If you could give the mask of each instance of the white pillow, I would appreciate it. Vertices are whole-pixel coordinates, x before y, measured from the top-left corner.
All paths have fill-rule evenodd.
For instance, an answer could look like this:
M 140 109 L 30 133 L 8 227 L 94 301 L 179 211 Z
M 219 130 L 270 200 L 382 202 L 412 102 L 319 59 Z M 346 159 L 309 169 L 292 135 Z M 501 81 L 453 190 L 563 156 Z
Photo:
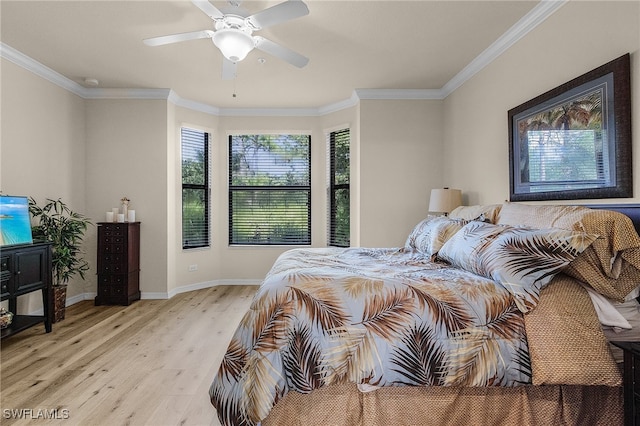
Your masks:
M 625 296 L 624 300 L 626 301 L 630 301 L 639 297 L 640 295 L 640 286 L 637 287 Z
M 627 320 L 611 302 L 611 301 L 599 293 L 589 286 L 582 284 L 582 285 L 587 291 L 591 299 L 599 319 L 600 323 L 604 326 L 626 329 L 630 329 L 632 328 L 630 324 Z
M 534 229 L 497 225 L 485 222 L 471 221 L 444 243 L 436 256 L 458 268 L 492 279 L 513 294 L 515 303 L 521 312 L 526 313 L 536 305 L 539 299 L 540 290 L 550 282 L 554 276 L 568 265 L 595 240 L 597 236 L 580 232 L 561 229 Z
M 434 257 L 441 248 L 443 244 L 465 225 L 468 221 L 457 219 L 452 219 L 442 216 L 429 216 L 416 225 L 408 237 L 405 244 L 405 248 L 419 251 L 427 256 Z

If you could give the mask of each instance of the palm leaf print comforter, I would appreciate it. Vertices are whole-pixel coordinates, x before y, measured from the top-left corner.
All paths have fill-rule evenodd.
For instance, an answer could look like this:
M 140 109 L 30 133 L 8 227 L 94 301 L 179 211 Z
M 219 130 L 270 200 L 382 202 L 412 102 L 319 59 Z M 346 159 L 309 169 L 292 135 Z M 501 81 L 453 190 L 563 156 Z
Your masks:
M 510 292 L 492 280 L 439 262 L 432 262 L 415 251 L 406 249 L 319 248 L 315 249 L 293 249 L 282 254 L 266 277 L 234 335 L 210 389 L 211 400 L 223 425 L 253 425 L 266 417 L 273 406 L 289 391 L 308 393 L 317 388 L 346 381 L 368 386 L 513 386 L 531 383 L 531 368 L 522 314 L 517 308 Z

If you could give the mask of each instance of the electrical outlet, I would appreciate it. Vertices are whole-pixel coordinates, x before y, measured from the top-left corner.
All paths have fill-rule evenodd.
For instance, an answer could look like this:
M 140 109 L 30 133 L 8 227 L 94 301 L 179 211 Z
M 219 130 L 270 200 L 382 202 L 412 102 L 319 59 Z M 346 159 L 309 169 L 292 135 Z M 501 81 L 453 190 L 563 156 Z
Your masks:
M 188 267 L 188 270 L 191 272 L 196 271 L 198 270 L 198 266 L 197 264 L 193 264 Z

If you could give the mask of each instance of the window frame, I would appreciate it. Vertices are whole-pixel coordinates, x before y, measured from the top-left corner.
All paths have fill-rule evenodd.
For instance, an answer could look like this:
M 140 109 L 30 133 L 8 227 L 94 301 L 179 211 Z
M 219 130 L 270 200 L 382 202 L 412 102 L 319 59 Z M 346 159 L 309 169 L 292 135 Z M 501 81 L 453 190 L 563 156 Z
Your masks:
M 336 214 L 337 210 L 336 197 L 336 193 L 341 190 L 348 190 L 350 200 L 350 168 L 349 171 L 349 183 L 336 183 L 336 152 L 335 143 L 338 135 L 347 132 L 349 140 L 349 157 L 350 151 L 351 132 L 349 127 L 338 130 L 332 131 L 328 133 L 329 157 L 329 186 L 328 190 L 329 202 L 329 224 L 327 245 L 333 247 L 350 247 L 350 230 L 347 236 L 349 242 L 347 245 L 341 244 L 337 241 L 337 231 Z M 350 213 L 349 220 L 350 222 Z
M 203 130 L 187 126 L 181 126 L 180 131 L 181 154 L 180 159 L 181 183 L 181 206 L 182 220 L 181 229 L 182 233 L 181 238 L 183 250 L 187 250 L 207 248 L 211 247 L 212 242 L 211 231 L 211 133 Z M 185 217 L 184 190 L 195 190 L 202 191 L 204 200 L 204 229 L 205 241 L 197 244 L 185 244 Z M 203 135 L 204 173 L 204 183 L 200 184 L 184 183 L 183 179 L 184 167 L 184 130 L 195 132 Z
M 230 134 L 228 138 L 228 246 L 254 246 L 258 247 L 287 246 L 310 246 L 312 242 L 312 187 L 311 183 L 312 163 L 311 155 L 312 153 L 312 137 L 310 133 L 280 133 L 276 132 L 270 133 L 240 133 Z M 233 185 L 233 164 L 234 158 L 233 143 L 234 137 L 251 136 L 306 136 L 308 140 L 307 154 L 308 158 L 308 185 Z M 308 240 L 299 240 L 290 242 L 279 240 L 273 243 L 242 241 L 234 241 L 234 214 L 233 193 L 248 192 L 251 191 L 280 192 L 305 192 L 307 200 L 307 207 L 306 211 L 307 219 L 306 224 Z

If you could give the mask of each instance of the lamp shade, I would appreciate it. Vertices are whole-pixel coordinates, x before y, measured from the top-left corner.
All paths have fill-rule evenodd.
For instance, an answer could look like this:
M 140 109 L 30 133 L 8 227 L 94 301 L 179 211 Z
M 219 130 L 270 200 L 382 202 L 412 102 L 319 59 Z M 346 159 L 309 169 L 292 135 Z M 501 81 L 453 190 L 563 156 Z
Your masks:
M 252 36 L 240 30 L 231 28 L 232 29 L 222 29 L 215 32 L 212 38 L 213 43 L 218 47 L 224 56 L 229 60 L 233 62 L 237 62 L 243 60 L 247 55 L 255 46 Z
M 461 190 L 458 189 L 442 188 L 432 189 L 431 191 L 429 205 L 429 212 L 449 213 L 450 212 L 462 204 Z

